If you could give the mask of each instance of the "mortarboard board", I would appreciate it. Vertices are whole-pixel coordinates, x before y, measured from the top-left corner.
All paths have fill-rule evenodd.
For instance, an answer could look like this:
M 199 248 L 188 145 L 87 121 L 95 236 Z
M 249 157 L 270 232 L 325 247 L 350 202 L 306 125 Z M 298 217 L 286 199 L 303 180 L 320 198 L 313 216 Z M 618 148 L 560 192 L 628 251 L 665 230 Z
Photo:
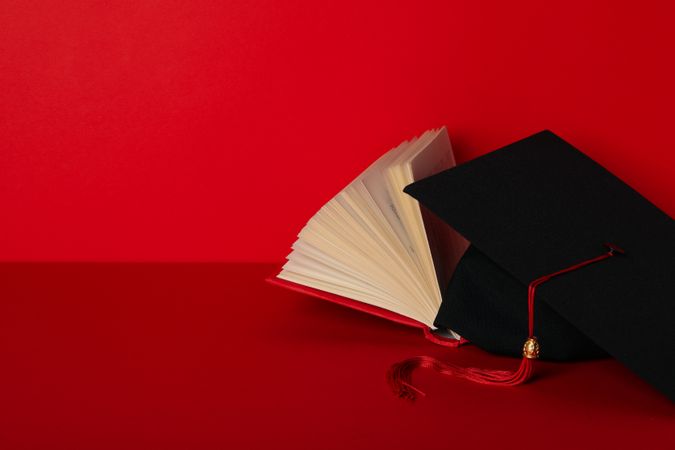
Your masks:
M 675 401 L 675 221 L 611 173 L 550 131 L 543 131 L 471 161 L 409 185 L 405 191 L 463 235 L 471 244 L 459 263 L 445 293 L 434 325 L 453 330 L 485 350 L 506 355 L 523 355 L 525 364 L 538 355 L 528 345 L 540 345 L 541 358 L 559 360 L 582 359 L 609 354 Z M 438 361 L 419 359 L 395 365 L 389 376 L 400 379 L 392 385 L 410 394 L 409 369 L 419 366 L 433 367 L 442 372 L 454 371 Z M 538 339 L 523 346 L 532 322 Z M 465 369 L 462 376 L 473 379 L 477 369 Z M 477 381 L 490 381 L 495 374 L 478 377 Z M 534 289 L 536 293 L 536 306 L 528 306 L 528 299 L 534 302 Z M 532 320 L 527 315 L 534 308 Z

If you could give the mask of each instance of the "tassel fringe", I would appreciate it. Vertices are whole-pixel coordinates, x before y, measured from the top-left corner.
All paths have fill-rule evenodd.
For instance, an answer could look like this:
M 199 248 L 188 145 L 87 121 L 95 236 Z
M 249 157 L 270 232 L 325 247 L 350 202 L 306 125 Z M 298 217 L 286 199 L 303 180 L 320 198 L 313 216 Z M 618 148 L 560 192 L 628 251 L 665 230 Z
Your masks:
M 429 356 L 417 356 L 394 364 L 387 373 L 387 381 L 393 392 L 399 397 L 406 400 L 413 401 L 417 399 L 419 395 L 427 395 L 412 384 L 412 373 L 419 368 L 431 369 L 443 375 L 452 376 L 466 379 L 480 384 L 500 386 L 514 386 L 527 382 L 532 376 L 534 371 L 533 360 L 525 357 L 521 359 L 520 365 L 516 371 L 498 370 L 491 370 L 469 367 L 463 367 L 443 362 Z

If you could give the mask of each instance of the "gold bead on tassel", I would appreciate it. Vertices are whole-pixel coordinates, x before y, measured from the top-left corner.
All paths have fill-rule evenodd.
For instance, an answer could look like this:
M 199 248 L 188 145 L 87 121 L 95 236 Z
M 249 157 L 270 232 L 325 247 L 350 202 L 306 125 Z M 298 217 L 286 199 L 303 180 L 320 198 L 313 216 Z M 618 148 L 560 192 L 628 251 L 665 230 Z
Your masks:
M 539 356 L 540 347 L 536 337 L 533 336 L 527 339 L 524 344 L 523 349 L 523 356 L 528 359 L 537 359 Z

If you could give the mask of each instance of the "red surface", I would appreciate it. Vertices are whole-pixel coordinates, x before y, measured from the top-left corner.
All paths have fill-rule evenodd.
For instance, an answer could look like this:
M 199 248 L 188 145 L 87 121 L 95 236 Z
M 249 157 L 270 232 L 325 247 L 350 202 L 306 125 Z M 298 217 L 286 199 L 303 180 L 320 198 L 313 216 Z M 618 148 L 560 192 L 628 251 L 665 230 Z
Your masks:
M 447 124 L 460 162 L 543 128 L 551 128 L 619 175 L 674 217 L 675 193 L 673 182 L 672 106 L 675 102 L 674 2 L 562 1 L 324 1 L 214 1 L 110 2 L 2 1 L 0 16 L 0 260 L 281 260 L 305 220 L 360 170 L 389 147 L 428 128 Z
M 675 444 L 675 406 L 613 360 L 568 364 L 538 363 L 539 378 L 531 384 L 513 388 L 492 388 L 421 372 L 415 381 L 429 396 L 412 405 L 392 397 L 385 383 L 385 371 L 392 362 L 420 353 L 486 367 L 512 367 L 518 360 L 493 357 L 469 345 L 452 350 L 429 343 L 415 329 L 269 285 L 262 280 L 274 267 L 266 265 L 180 264 L 0 264 L 0 404 L 0 447 L 4 450 L 48 448 L 79 449 L 146 449 L 287 448 L 302 449 L 519 448 L 575 449 L 586 448 L 673 448 Z

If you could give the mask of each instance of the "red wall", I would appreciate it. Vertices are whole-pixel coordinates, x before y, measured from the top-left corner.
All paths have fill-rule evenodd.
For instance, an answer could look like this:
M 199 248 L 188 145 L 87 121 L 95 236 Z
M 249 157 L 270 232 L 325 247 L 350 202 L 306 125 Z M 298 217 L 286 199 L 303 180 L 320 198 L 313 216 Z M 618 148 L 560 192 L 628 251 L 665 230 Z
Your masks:
M 520 2 L 446 1 L 346 2 L 279 1 L 3 2 L 0 8 L 0 260 L 280 260 L 305 220 L 371 160 L 400 141 L 433 126 L 447 125 L 460 162 L 546 127 L 567 138 L 631 184 L 668 213 L 675 217 L 675 155 L 672 141 L 675 67 L 673 63 L 674 8 L 648 2 L 536 1 Z

